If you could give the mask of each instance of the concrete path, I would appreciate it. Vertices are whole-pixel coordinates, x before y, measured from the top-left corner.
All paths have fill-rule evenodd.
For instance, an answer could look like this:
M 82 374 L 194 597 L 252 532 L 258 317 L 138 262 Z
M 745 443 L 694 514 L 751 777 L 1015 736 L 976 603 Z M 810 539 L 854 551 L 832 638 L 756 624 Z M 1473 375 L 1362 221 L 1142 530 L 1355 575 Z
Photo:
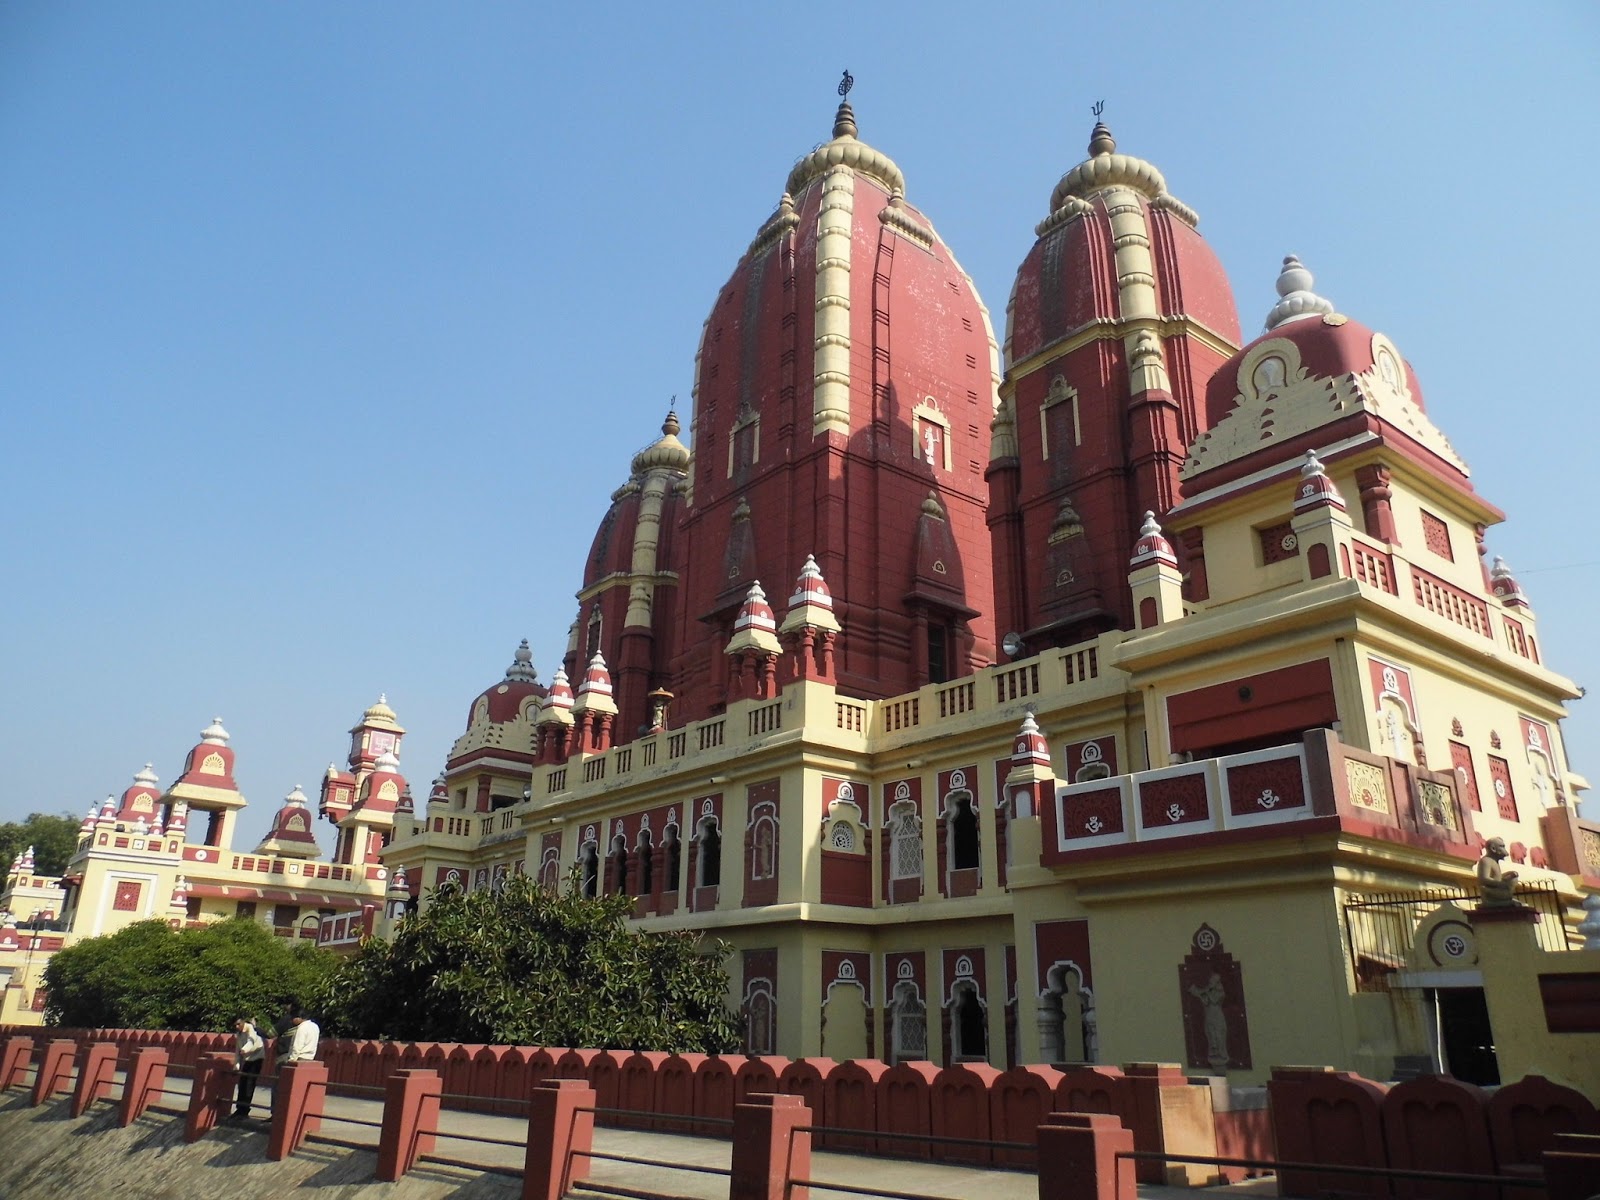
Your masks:
M 571 1194 L 576 1197 L 623 1194 L 674 1200 L 727 1200 L 731 1147 L 727 1141 L 712 1138 L 596 1127 L 593 1151 L 649 1163 L 594 1159 L 586 1182 L 623 1191 L 614 1194 L 578 1186 Z M 1036 1175 L 1031 1171 L 971 1167 L 814 1150 L 812 1157 L 812 1196 L 824 1200 L 861 1194 L 825 1187 L 830 1181 L 856 1188 L 913 1194 L 933 1200 L 1040 1200 Z M 443 1110 L 437 1147 L 427 1161 L 452 1169 L 483 1170 L 520 1179 L 525 1153 L 526 1120 L 519 1117 Z M 378 1096 L 329 1095 L 320 1132 L 309 1140 L 305 1153 L 325 1154 L 334 1146 L 375 1155 L 383 1106 Z M 1227 1188 L 1193 1189 L 1138 1185 L 1141 1200 L 1206 1200 L 1220 1193 L 1248 1193 L 1254 1196 L 1276 1196 L 1275 1180 L 1268 1178 Z M 243 1122 L 226 1124 L 217 1131 L 234 1141 L 265 1143 L 271 1099 L 269 1083 L 257 1090 L 255 1115 Z M 169 1090 L 152 1108 L 181 1122 L 187 1106 L 188 1079 L 169 1077 Z M 112 1096 L 119 1095 L 122 1081 L 119 1074 Z M 712 1168 L 715 1173 L 688 1170 L 684 1167 Z M 6 1095 L 20 1099 L 21 1088 Z

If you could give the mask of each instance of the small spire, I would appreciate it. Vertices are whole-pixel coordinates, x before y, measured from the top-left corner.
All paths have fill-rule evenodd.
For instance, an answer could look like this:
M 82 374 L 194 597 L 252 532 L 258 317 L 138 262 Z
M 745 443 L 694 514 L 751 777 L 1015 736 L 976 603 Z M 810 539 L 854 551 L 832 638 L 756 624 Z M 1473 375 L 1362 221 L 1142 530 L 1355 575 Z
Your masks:
M 522 639 L 514 655 L 514 661 L 504 674 L 507 680 L 532 683 L 537 681 L 537 672 L 532 664 L 531 648 L 527 639 Z
M 858 136 L 858 130 L 852 109 L 847 97 L 854 84 L 853 77 L 846 68 L 837 89 L 841 101 L 837 111 L 833 131 L 833 138 L 847 137 L 854 138 Z
M 677 436 L 682 428 L 675 410 L 669 410 L 662 427 L 662 433 L 666 436 Z
M 1153 511 L 1146 511 L 1144 518 L 1130 561 L 1130 568 L 1137 568 L 1149 562 L 1159 561 L 1176 566 L 1176 557 L 1170 542 L 1165 536 Z
M 1264 329 L 1271 330 L 1293 321 L 1314 316 L 1328 316 L 1335 312 L 1333 304 L 1313 291 L 1314 278 L 1297 257 L 1291 254 L 1285 257 L 1275 286 L 1280 298 L 1267 315 Z
M 1117 147 L 1114 138 L 1108 127 L 1102 122 L 1097 122 L 1093 128 L 1088 148 L 1088 152 L 1092 158 L 1113 153 Z
M 211 725 L 201 732 L 202 742 L 211 744 L 224 745 L 228 742 L 230 736 L 222 725 L 220 716 L 214 716 Z

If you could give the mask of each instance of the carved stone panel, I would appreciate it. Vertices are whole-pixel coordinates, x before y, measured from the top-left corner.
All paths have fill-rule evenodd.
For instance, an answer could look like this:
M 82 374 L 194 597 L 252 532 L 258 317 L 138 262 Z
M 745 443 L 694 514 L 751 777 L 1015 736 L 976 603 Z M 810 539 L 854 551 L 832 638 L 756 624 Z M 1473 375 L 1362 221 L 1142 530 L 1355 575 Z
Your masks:
M 1183 1015 L 1187 1065 L 1193 1068 L 1214 1072 L 1251 1069 L 1251 1058 L 1241 966 L 1225 949 L 1217 932 L 1205 923 L 1193 935 L 1191 951 L 1178 967 L 1180 997 Z

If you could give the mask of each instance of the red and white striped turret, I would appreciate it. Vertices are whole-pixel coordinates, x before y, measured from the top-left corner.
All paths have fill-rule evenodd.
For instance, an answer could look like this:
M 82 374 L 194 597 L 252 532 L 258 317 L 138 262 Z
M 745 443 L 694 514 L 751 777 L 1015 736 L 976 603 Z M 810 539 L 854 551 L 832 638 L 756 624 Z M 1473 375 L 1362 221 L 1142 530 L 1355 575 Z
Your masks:
M 823 682 L 833 682 L 833 649 L 842 628 L 835 613 L 831 592 L 813 555 L 808 555 L 797 579 L 779 634 L 783 645 L 789 652 L 785 665 L 785 679 L 816 679 Z
M 1140 533 L 1130 560 L 1127 579 L 1138 627 L 1142 629 L 1155 627 L 1181 618 L 1183 614 L 1182 577 L 1172 545 L 1164 535 L 1153 511 L 1146 511 Z
M 1038 726 L 1034 714 L 1026 713 L 1014 743 L 1012 761 L 1015 767 L 1021 767 L 1028 764 L 1049 768 L 1051 764 L 1050 751 L 1045 738 Z
M 557 668 L 550 689 L 541 706 L 536 724 L 537 732 L 535 762 L 545 764 L 565 761 L 569 756 L 573 740 L 572 733 L 575 722 L 573 711 L 575 700 L 568 676 L 564 668 Z
M 582 753 L 598 753 L 610 749 L 612 727 L 618 710 L 613 697 L 612 680 L 603 655 L 597 652 L 591 659 L 572 708 L 576 729 L 575 745 L 569 746 L 569 752 Z
M 1327 474 L 1324 466 L 1314 450 L 1307 450 L 1293 506 L 1296 514 L 1324 507 L 1336 508 L 1342 511 L 1346 508 L 1343 498 L 1337 487 Z
M 169 902 L 169 921 L 180 922 L 187 918 L 190 883 L 184 875 L 180 874 L 176 879 Z
M 1028 710 L 1013 741 L 1012 767 L 1006 778 L 1004 789 L 1011 816 L 1015 818 L 1038 817 L 1053 793 L 1055 781 L 1048 744 L 1032 712 Z
M 160 806 L 160 795 L 159 780 L 153 770 L 153 764 L 147 762 L 141 770 L 134 775 L 132 783 L 121 796 L 116 815 L 118 821 L 133 823 L 143 818 L 147 823 L 152 821 Z
M 1164 535 L 1153 511 L 1146 511 L 1138 540 L 1135 545 L 1129 564 L 1130 570 L 1158 561 L 1177 567 L 1177 560 L 1172 545 Z
M 776 655 L 782 650 L 776 635 L 777 625 L 776 618 L 758 579 L 751 584 L 735 621 L 733 634 L 724 653 L 736 655 L 749 651 L 761 654 Z
M 1503 557 L 1495 556 L 1489 573 L 1492 591 L 1507 607 L 1530 608 L 1530 602 Z
M 776 693 L 776 664 L 782 648 L 776 633 L 776 619 L 759 581 L 754 581 L 749 588 L 735 621 L 734 632 L 724 652 L 731 658 L 730 699 L 769 698 Z
M 574 706 L 575 712 L 587 709 L 604 708 L 611 700 L 613 689 L 611 677 L 603 655 L 597 652 L 590 660 L 584 678 L 579 687 L 577 701 Z

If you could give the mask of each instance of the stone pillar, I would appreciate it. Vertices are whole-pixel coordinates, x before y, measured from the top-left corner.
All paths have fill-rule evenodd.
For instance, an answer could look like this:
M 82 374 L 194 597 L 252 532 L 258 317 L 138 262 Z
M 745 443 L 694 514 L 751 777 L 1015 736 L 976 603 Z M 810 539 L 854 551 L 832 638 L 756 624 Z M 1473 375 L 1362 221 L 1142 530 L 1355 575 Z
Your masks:
M 1391 503 L 1392 491 L 1389 485 L 1391 478 L 1390 468 L 1380 462 L 1360 467 L 1356 473 L 1364 519 L 1364 527 L 1367 535 L 1392 545 L 1399 545 Z
M 561 1200 L 589 1171 L 588 1151 L 592 1149 L 594 1114 L 592 1110 L 596 1103 L 596 1092 L 587 1081 L 576 1079 L 547 1079 L 531 1090 L 522 1200 Z
M 236 1074 L 233 1068 L 233 1055 L 208 1052 L 199 1059 L 193 1076 L 185 1122 L 184 1141 L 192 1143 L 209 1133 L 226 1114 L 231 1101 Z
M 128 1063 L 118 1121 L 119 1127 L 126 1127 L 143 1114 L 161 1093 L 167 1079 L 168 1050 L 164 1047 L 140 1047 L 133 1050 Z
M 1133 1136 L 1113 1114 L 1050 1113 L 1037 1130 L 1039 1195 L 1062 1200 L 1136 1200 L 1134 1161 L 1115 1157 L 1133 1151 Z
M 71 1111 L 73 1117 L 81 1116 L 91 1104 L 105 1097 L 110 1088 L 117 1065 L 118 1045 L 108 1040 L 86 1044 L 79 1054 L 78 1075 Z
M 379 1181 L 390 1182 L 398 1180 L 411 1170 L 419 1156 L 434 1150 L 439 1117 L 442 1083 L 438 1072 L 432 1070 L 408 1069 L 394 1073 L 387 1079 L 376 1176 Z
M 810 1178 L 811 1133 L 799 1131 L 812 1123 L 811 1108 L 798 1095 L 757 1093 L 734 1107 L 734 1119 L 730 1200 L 810 1200 L 808 1187 L 790 1187 L 791 1177 Z
M 33 1037 L 17 1035 L 7 1039 L 0 1054 L 0 1090 L 9 1089 L 21 1080 L 33 1055 L 34 1041 Z
M 77 1043 L 70 1039 L 57 1039 L 46 1043 L 40 1060 L 31 1096 L 31 1105 L 38 1106 L 67 1087 L 71 1079 Z
M 272 1118 L 267 1147 L 267 1158 L 276 1161 L 282 1160 L 299 1147 L 306 1135 L 319 1129 L 324 1106 L 327 1080 L 327 1065 L 319 1061 L 285 1063 L 279 1072 L 274 1091 Z

